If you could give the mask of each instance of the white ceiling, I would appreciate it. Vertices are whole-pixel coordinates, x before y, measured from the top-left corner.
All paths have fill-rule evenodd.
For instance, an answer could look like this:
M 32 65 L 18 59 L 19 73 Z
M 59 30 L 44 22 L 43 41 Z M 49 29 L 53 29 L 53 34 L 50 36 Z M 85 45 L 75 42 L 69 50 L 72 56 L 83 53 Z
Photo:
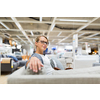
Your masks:
M 88 44 L 94 45 L 95 42 L 95 46 L 99 44 L 100 42 L 100 18 L 98 17 L 0 17 L 0 36 L 4 38 L 6 38 L 4 34 L 9 34 L 9 39 L 14 39 L 12 40 L 17 41 L 21 44 L 34 44 L 33 39 L 34 39 L 39 35 L 45 35 L 49 38 L 50 44 L 55 45 L 66 45 L 67 43 L 70 44 L 72 43 L 72 38 L 74 34 L 78 34 L 79 38 L 78 36 L 79 45 L 80 44 L 84 45 L 84 42 L 88 42 Z

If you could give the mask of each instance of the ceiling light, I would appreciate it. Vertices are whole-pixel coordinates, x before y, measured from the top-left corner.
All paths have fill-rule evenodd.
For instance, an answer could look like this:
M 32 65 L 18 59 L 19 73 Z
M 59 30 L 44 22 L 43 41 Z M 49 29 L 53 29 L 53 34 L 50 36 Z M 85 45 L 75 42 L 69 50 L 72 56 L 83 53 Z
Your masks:
M 81 22 L 88 22 L 88 20 L 78 20 L 66 19 L 58 19 L 56 20 L 63 21 L 70 21 Z

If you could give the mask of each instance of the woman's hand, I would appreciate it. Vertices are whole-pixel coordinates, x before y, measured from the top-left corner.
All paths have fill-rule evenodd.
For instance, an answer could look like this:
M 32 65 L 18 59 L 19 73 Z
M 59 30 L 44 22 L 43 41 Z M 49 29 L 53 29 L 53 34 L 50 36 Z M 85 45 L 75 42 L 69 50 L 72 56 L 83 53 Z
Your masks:
M 37 71 L 41 70 L 41 67 L 43 67 L 43 65 L 40 60 L 36 57 L 31 57 L 30 62 L 30 69 L 34 70 L 32 71 L 35 72 L 39 72 Z

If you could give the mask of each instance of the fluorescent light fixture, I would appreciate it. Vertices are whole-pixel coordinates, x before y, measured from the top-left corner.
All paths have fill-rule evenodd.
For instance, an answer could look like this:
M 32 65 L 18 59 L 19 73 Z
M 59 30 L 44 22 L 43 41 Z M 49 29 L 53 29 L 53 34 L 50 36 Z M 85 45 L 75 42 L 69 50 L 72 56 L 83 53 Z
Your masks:
M 31 30 L 31 34 L 33 37 L 33 32 Z
M 40 17 L 40 22 L 42 22 L 42 17 Z
M 54 23 L 51 29 L 51 32 L 55 26 L 55 25 Z
M 86 33 L 83 33 L 78 36 L 79 37 L 85 34 Z
M 88 20 L 78 20 L 66 19 L 58 19 L 56 20 L 63 21 L 70 21 L 81 22 L 88 22 Z
M 9 29 L 4 23 L 0 22 L 0 24 L 2 24 L 5 28 Z
M 59 35 L 63 32 L 61 32 L 56 36 L 61 36 Z

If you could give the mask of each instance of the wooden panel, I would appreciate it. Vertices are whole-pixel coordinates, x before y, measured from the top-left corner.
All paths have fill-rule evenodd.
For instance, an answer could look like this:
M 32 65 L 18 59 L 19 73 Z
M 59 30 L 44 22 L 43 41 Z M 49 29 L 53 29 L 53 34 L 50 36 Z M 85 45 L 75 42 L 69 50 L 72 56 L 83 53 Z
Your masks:
M 2 58 L 2 62 L 0 63 L 10 63 L 11 58 Z

